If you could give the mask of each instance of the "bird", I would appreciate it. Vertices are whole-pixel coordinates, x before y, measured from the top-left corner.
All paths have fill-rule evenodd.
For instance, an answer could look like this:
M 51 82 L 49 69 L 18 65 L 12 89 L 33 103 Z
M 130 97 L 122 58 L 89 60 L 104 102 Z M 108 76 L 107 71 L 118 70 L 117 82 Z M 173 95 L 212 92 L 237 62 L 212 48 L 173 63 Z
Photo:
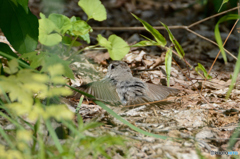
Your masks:
M 179 89 L 172 88 L 165 86 L 148 83 L 142 81 L 138 78 L 134 77 L 133 76 L 130 69 L 126 63 L 122 61 L 112 61 L 108 67 L 106 76 L 102 80 L 98 81 L 90 82 L 92 83 L 85 84 L 77 88 L 78 89 L 94 96 L 98 100 L 106 102 L 113 103 L 116 105 L 121 104 L 125 106 L 145 103 L 162 100 L 171 95 L 179 92 Z

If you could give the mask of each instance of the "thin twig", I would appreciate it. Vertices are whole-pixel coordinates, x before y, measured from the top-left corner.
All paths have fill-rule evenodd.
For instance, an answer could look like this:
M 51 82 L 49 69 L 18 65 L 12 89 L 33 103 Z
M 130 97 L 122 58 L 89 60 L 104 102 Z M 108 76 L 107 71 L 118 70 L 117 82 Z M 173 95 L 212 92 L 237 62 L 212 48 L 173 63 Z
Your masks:
M 206 75 L 205 80 L 206 82 L 206 76 L 207 77 L 208 77 L 208 76 L 210 73 L 213 67 L 216 62 L 216 61 L 218 58 L 221 52 L 221 51 L 220 49 L 216 57 L 209 70 L 207 74 L 207 76 Z M 232 32 L 239 20 L 238 18 L 237 20 L 232 28 L 229 33 L 226 39 L 223 44 L 223 48 L 226 43 L 228 39 Z M 205 84 L 202 84 L 201 91 L 202 93 L 203 85 Z
M 215 42 L 197 33 L 188 28 L 185 30 L 187 30 L 192 33 L 198 36 L 207 41 L 208 41 L 213 44 L 217 46 L 219 45 Z M 231 53 L 226 49 L 224 48 L 225 53 L 226 52 L 236 60 L 238 59 Z

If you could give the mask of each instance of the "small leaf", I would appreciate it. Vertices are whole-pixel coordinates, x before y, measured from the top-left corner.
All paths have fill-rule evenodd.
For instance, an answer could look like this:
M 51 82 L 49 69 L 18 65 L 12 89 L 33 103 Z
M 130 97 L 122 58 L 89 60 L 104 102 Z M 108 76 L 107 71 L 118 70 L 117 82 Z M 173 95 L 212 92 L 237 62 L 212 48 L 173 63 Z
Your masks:
M 100 46 L 105 47 L 107 49 L 111 49 L 111 42 L 109 41 L 100 34 L 98 34 L 97 40 Z
M 57 55 L 51 54 L 48 56 L 50 57 L 46 56 L 45 55 L 45 59 L 43 64 L 41 65 L 43 66 L 41 71 L 46 72 L 48 71 L 48 67 L 51 66 L 53 66 L 57 64 L 61 64 L 63 67 L 63 75 L 72 79 L 74 79 L 74 76 L 72 71 L 69 67 L 70 62 L 71 63 L 70 61 L 66 61 L 60 58 Z M 59 71 L 61 71 L 60 69 Z
M 31 63 L 30 65 L 32 68 L 36 68 L 40 66 L 44 63 L 45 56 L 46 56 L 44 52 L 41 52 L 39 55 L 36 51 L 34 52 L 26 53 L 20 56 L 20 58 L 28 59 Z
M 84 11 L 88 16 L 88 20 L 91 19 L 98 20 L 96 21 L 101 21 L 106 20 L 107 16 L 105 7 L 102 5 L 100 0 L 80 0 L 78 3 L 78 4 Z
M 14 73 L 18 72 L 18 63 L 17 59 L 12 59 L 14 60 L 8 61 L 8 67 L 6 67 L 4 68 L 4 72 L 5 72 L 9 74 L 16 74 Z
M 69 110 L 66 106 L 66 105 L 61 104 L 57 105 L 52 105 L 54 104 L 50 105 L 47 107 L 46 108 L 46 113 L 47 113 L 49 117 L 53 117 L 59 121 L 62 119 L 72 120 L 74 116 L 74 113 Z M 56 113 L 57 112 L 59 113 Z
M 111 47 L 112 45 L 111 49 L 108 49 L 109 54 L 112 60 L 120 60 L 129 52 L 130 48 L 126 42 L 121 38 L 115 35 L 111 35 L 108 40 L 110 43 L 111 41 Z
M 145 40 L 143 41 L 141 41 L 135 44 L 130 46 L 131 47 L 137 47 L 150 46 L 157 46 L 158 44 L 158 43 L 152 40 L 153 41 L 149 41 Z
M 80 35 L 79 37 L 80 39 L 86 41 L 89 45 L 90 41 L 90 37 L 88 32 L 87 34 L 83 35 Z
M 145 29 L 153 35 L 155 39 L 158 43 L 160 46 L 165 46 L 167 43 L 166 39 L 155 29 L 149 24 L 136 16 L 137 15 L 132 14 L 134 17 L 142 23 Z
M 87 22 L 86 22 L 82 20 L 79 20 L 71 22 L 72 24 L 72 28 L 68 31 L 71 31 L 69 32 L 76 36 L 81 35 L 85 35 L 89 33 L 90 32 L 92 32 L 92 30 L 91 26 L 88 25 Z
M 69 67 L 70 61 L 66 61 L 58 57 L 57 55 L 44 52 L 40 52 L 38 55 L 36 52 L 31 52 L 33 53 L 28 53 L 21 56 L 23 58 L 28 58 L 31 63 L 31 65 L 30 66 L 34 68 L 41 66 L 42 66 L 41 72 L 48 72 L 48 68 L 49 66 L 53 66 L 57 64 L 62 64 L 63 68 L 63 76 L 64 75 L 69 78 L 74 79 L 74 76 L 72 71 Z M 62 70 L 58 70 L 61 71 L 62 71 Z M 56 73 L 56 70 L 55 71 Z
M 168 27 L 166 26 L 168 25 L 163 24 L 165 23 L 160 22 L 165 28 L 167 31 L 169 35 L 169 38 L 174 45 L 175 48 L 178 53 L 178 54 L 182 59 L 185 55 L 185 52 L 183 50 L 181 46 L 175 38 Z
M 71 29 L 72 26 L 69 18 L 61 14 L 56 14 L 52 13 L 54 14 L 50 14 L 48 18 L 50 20 L 54 23 L 57 28 L 57 32 L 61 33 L 62 35 L 66 33 L 67 31 L 67 30 Z
M 107 49 L 112 60 L 120 60 L 129 52 L 130 48 L 126 42 L 121 38 L 115 35 L 114 34 L 109 37 L 108 40 L 106 38 L 102 37 L 103 36 L 99 34 L 97 38 L 98 41 L 101 46 L 106 48 Z
M 205 68 L 202 64 L 198 63 L 198 65 L 199 66 L 195 67 L 195 71 L 202 77 L 203 77 L 201 73 L 199 72 L 202 71 L 203 73 L 205 78 L 209 79 L 213 78 L 209 75 L 207 75 L 207 72 Z

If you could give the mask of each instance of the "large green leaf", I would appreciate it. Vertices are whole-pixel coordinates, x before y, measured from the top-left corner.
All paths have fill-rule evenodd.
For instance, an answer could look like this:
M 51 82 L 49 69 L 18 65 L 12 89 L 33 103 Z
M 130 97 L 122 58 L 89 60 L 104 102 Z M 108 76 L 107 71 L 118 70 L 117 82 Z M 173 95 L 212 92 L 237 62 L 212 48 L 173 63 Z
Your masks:
M 167 43 L 166 39 L 155 29 L 148 23 L 141 19 L 136 16 L 137 15 L 132 14 L 134 17 L 142 23 L 145 29 L 153 35 L 155 39 L 158 43 L 159 45 L 164 47 Z
M 12 57 L 18 58 L 17 54 L 12 51 L 8 45 L 4 43 L 0 43 L 0 51 L 1 51 L 8 54 L 9 55 L 14 56 Z M 11 59 L 7 57 L 4 58 L 7 58 L 9 60 Z
M 96 21 L 101 21 L 106 20 L 107 16 L 105 7 L 102 5 L 100 0 L 80 0 L 78 3 L 78 4 L 84 11 L 88 16 L 88 20 L 91 19 L 98 20 Z
M 219 20 L 215 26 L 215 31 L 214 29 L 215 35 L 215 37 L 219 47 L 221 51 L 221 53 L 223 57 L 225 64 L 227 64 L 227 59 L 224 49 L 223 44 L 220 33 L 219 28 L 219 24 L 225 21 L 234 20 L 239 19 L 240 17 L 240 15 L 234 14 L 228 14 L 230 15 L 226 15 Z
M 14 49 L 20 53 L 24 53 L 33 51 L 36 49 L 38 41 L 38 21 L 37 17 L 32 14 L 28 8 L 28 12 L 25 11 L 26 8 L 24 8 L 20 5 L 10 0 L 1 0 L 0 3 L 0 27 L 7 38 L 9 42 L 10 42 Z

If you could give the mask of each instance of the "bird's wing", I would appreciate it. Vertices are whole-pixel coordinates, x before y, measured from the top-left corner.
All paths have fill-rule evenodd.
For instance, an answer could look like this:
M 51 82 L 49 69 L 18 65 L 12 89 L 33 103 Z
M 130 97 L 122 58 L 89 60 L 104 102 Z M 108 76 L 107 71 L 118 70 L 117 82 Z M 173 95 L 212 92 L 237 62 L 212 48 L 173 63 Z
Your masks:
M 151 84 L 149 83 L 147 83 L 148 89 L 146 92 L 147 96 L 153 100 L 153 101 L 157 100 L 161 100 L 164 99 L 170 95 L 172 95 L 178 93 L 179 91 L 180 90 L 164 86 Z
M 132 100 L 127 103 L 126 105 L 133 105 L 138 104 L 151 102 L 156 101 L 162 100 L 166 98 L 170 95 L 172 95 L 177 93 L 180 91 L 177 89 L 171 88 L 164 86 L 158 85 L 147 83 L 145 83 L 147 87 L 145 94 L 145 96 L 139 96 Z
M 112 103 L 116 104 L 120 104 L 120 99 L 116 91 L 116 86 L 110 81 L 106 79 L 103 80 L 94 82 L 84 85 L 81 86 L 77 88 L 89 94 L 93 95 L 97 99 L 103 101 Z

